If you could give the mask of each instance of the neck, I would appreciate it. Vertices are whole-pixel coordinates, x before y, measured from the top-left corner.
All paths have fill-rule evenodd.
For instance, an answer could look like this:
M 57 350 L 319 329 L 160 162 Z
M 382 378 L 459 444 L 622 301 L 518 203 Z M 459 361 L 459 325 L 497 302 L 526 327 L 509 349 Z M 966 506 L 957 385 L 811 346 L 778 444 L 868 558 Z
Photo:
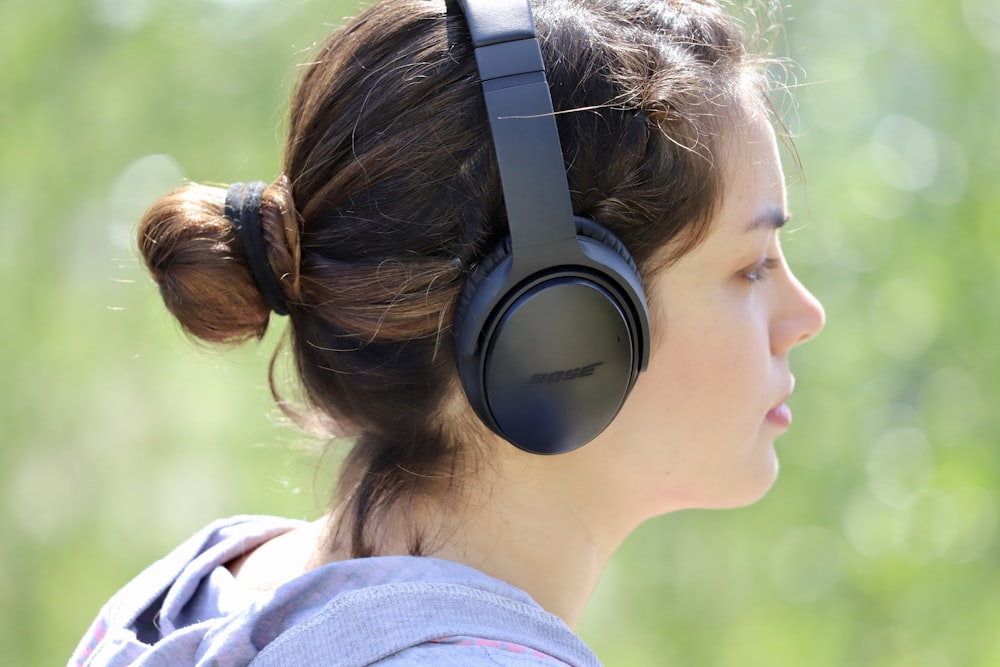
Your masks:
M 407 536 L 418 534 L 430 537 L 423 555 L 459 562 L 522 589 L 548 611 L 562 618 L 571 628 L 576 625 L 608 559 L 629 531 L 607 502 L 574 475 L 573 454 L 549 457 L 526 454 L 503 443 L 498 460 L 471 474 L 463 487 L 464 495 L 431 500 L 384 518 L 378 531 L 384 538 L 377 555 L 408 554 Z M 333 560 L 347 555 L 337 549 L 327 557 Z
M 545 609 L 560 617 L 571 627 L 575 627 L 607 561 L 617 545 L 608 546 L 581 512 L 556 494 L 540 497 L 521 484 L 507 484 L 498 489 L 488 503 L 471 506 L 462 519 L 462 526 L 432 555 L 467 564 L 487 574 L 524 590 Z

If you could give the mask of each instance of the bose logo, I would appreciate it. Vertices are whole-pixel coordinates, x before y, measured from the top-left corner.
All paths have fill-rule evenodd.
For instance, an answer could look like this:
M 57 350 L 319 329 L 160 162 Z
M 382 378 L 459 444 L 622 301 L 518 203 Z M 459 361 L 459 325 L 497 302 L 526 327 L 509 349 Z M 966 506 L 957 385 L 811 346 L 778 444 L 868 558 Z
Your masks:
M 543 384 L 575 379 L 583 377 L 591 376 L 595 371 L 604 362 L 596 362 L 585 366 L 549 373 L 533 374 L 526 384 Z

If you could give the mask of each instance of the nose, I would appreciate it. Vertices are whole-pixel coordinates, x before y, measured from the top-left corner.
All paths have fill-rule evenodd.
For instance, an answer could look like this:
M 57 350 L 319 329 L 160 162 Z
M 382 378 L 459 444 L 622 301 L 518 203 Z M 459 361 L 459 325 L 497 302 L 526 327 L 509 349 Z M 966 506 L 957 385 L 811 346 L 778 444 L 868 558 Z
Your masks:
M 794 347 L 816 336 L 822 329 L 825 324 L 825 311 L 819 300 L 789 271 L 787 287 L 782 294 L 778 317 L 775 318 L 772 333 L 772 353 L 781 355 Z

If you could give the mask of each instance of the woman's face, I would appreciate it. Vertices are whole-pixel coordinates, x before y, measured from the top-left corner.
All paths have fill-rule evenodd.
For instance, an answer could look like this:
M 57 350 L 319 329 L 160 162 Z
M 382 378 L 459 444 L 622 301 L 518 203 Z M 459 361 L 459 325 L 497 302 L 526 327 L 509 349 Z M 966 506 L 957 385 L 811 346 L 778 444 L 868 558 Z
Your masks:
M 648 370 L 641 375 L 619 416 L 601 437 L 620 476 L 617 486 L 639 504 L 631 506 L 646 517 L 685 507 L 733 507 L 755 501 L 769 489 L 778 471 L 773 441 L 789 426 L 792 416 L 786 404 L 794 385 L 788 358 L 792 348 L 817 334 L 825 321 L 821 305 L 796 279 L 784 260 L 779 242 L 779 228 L 787 218 L 785 185 L 774 132 L 764 115 L 746 126 L 744 140 L 724 155 L 724 196 L 706 240 L 653 279 L 649 287 L 653 346 Z

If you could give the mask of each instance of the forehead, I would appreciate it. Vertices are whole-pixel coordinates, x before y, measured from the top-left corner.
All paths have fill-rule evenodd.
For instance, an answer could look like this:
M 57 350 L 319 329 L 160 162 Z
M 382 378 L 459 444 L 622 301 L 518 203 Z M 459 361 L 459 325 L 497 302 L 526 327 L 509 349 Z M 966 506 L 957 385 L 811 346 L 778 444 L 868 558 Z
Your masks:
M 720 139 L 717 156 L 721 177 L 720 198 L 710 221 L 706 236 L 693 248 L 668 264 L 668 272 L 671 266 L 688 265 L 725 258 L 745 249 L 763 234 L 768 234 L 783 224 L 787 217 L 786 191 L 775 132 L 766 115 L 761 113 L 733 124 L 733 129 Z
M 766 114 L 758 113 L 738 124 L 726 146 L 725 154 L 722 158 L 723 187 L 722 192 L 722 209 L 728 203 L 742 207 L 755 204 L 764 199 L 784 210 L 786 203 L 784 176 L 774 129 Z M 750 217 L 756 217 L 766 211 L 752 211 Z
M 704 233 L 691 247 L 683 247 L 691 239 L 681 237 L 678 243 L 670 243 L 661 250 L 662 269 L 668 270 L 679 263 L 689 263 L 693 258 L 704 254 L 705 246 L 715 246 L 723 242 L 738 243 L 748 232 L 778 228 L 787 218 L 786 190 L 775 131 L 765 110 L 754 111 L 746 110 L 737 114 L 727 129 L 716 138 L 714 156 L 720 179 L 718 199 Z
M 718 235 L 734 235 L 761 230 L 770 231 L 782 225 L 787 216 L 787 196 L 775 131 L 766 114 L 758 113 L 738 123 L 723 144 L 720 154 L 722 181 L 720 204 L 713 219 L 707 241 Z

